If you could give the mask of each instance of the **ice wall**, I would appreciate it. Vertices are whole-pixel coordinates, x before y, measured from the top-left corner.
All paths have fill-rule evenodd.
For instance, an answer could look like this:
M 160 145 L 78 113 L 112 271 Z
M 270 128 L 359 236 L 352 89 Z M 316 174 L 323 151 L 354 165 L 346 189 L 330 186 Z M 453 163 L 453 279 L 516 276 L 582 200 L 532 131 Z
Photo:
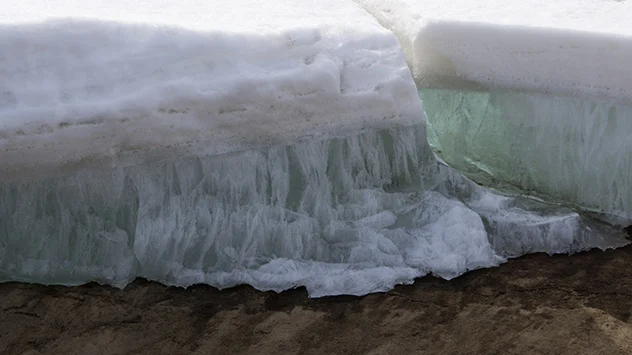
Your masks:
M 422 97 L 430 126 L 429 138 L 444 160 L 482 183 L 520 194 L 538 195 L 586 210 L 600 213 L 602 218 L 624 224 L 632 223 L 631 149 L 629 135 L 632 130 L 632 81 L 632 27 L 629 20 L 632 16 L 632 7 L 629 2 L 599 1 L 592 0 L 553 2 L 530 0 L 518 2 L 476 1 L 453 1 L 449 2 L 402 0 L 356 0 L 397 34 L 406 54 Z
M 103 172 L 90 170 L 50 179 L 0 184 L 0 281 L 16 280 L 45 283 L 77 284 L 92 281 L 121 286 L 140 276 L 178 286 L 205 283 L 222 288 L 245 283 L 263 290 L 281 290 L 305 285 L 311 295 L 360 294 L 385 290 L 430 272 L 448 279 L 472 269 L 497 265 L 508 257 L 534 252 L 573 252 L 593 247 L 607 248 L 624 244 L 621 233 L 593 222 L 568 209 L 493 194 L 477 186 L 433 158 L 425 140 L 424 125 L 399 129 L 371 131 L 345 138 L 306 141 L 298 144 L 205 157 L 186 157 Z
M 378 19 L 383 26 L 392 30 L 398 37 L 405 51 L 417 83 L 420 87 L 461 89 L 466 88 L 505 89 L 613 99 L 628 102 L 632 100 L 632 82 L 626 79 L 632 75 L 632 69 L 629 64 L 632 56 L 632 4 L 624 1 L 594 0 L 562 1 L 526 0 L 517 2 L 489 0 L 470 1 L 466 0 L 445 1 L 389 0 L 354 0 Z
M 632 131 L 632 107 L 616 103 L 529 93 L 460 91 L 423 89 L 421 93 L 430 126 L 429 141 L 443 158 L 453 166 L 480 182 L 509 190 L 513 187 L 530 194 L 541 195 L 601 214 L 603 218 L 628 225 L 632 217 L 632 141 L 629 136 Z

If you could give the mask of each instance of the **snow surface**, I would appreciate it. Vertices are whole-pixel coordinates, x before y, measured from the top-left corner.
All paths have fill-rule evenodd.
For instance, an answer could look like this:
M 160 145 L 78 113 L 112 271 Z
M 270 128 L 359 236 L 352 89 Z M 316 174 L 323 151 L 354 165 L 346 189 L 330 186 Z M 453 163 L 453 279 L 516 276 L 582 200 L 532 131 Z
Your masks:
M 263 4 L 245 0 L 217 1 L 196 0 L 180 1 L 44 1 L 3 2 L 0 21 L 0 180 L 14 180 L 33 174 L 57 173 L 81 166 L 127 165 L 143 159 L 194 154 L 214 154 L 279 143 L 288 143 L 301 137 L 333 134 L 338 135 L 364 128 L 421 122 L 423 118 L 419 100 L 402 52 L 394 35 L 380 26 L 374 18 L 350 1 L 276 1 Z
M 555 1 L 535 0 L 513 1 L 481 0 L 424 1 L 414 0 L 356 0 L 385 26 L 398 35 L 413 71 L 416 81 L 420 86 L 434 88 L 499 88 L 632 101 L 632 68 L 630 64 L 632 56 L 632 3 L 623 1 L 591 0 Z

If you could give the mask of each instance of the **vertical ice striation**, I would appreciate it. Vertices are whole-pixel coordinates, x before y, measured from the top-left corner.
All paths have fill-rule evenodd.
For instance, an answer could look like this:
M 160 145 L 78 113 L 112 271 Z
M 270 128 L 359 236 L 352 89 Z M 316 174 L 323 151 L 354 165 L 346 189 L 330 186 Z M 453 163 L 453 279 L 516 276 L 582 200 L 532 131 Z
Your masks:
M 460 27 L 447 22 L 424 27 L 420 36 L 414 23 L 403 22 L 394 35 L 355 2 L 335 0 L 306 1 L 282 0 L 260 3 L 250 0 L 104 1 L 26 0 L 5 5 L 0 18 L 0 279 L 71 285 L 94 281 L 122 287 L 138 276 L 181 287 L 201 282 L 222 288 L 242 284 L 277 291 L 304 285 L 312 296 L 381 292 L 429 273 L 448 279 L 473 269 L 497 265 L 508 258 L 531 252 L 568 253 L 595 247 L 614 247 L 626 243 L 620 232 L 563 207 L 496 193 L 478 186 L 435 157 L 427 142 L 423 110 L 413 78 L 422 78 L 418 69 L 446 69 L 432 77 L 506 84 L 516 75 L 514 61 L 490 63 L 502 72 L 487 77 L 489 47 L 500 58 L 515 58 L 524 48 L 515 31 L 506 36 L 478 36 L 483 46 L 468 47 L 472 39 L 459 37 Z M 510 121 L 494 121 L 499 126 L 485 133 L 487 151 L 472 149 L 480 171 L 484 154 L 496 154 L 508 177 L 515 176 L 505 159 L 517 159 L 511 144 L 497 137 L 513 133 Z M 459 115 L 444 118 L 445 129 L 433 138 L 461 159 L 472 134 L 467 122 L 449 126 Z M 567 49 L 557 43 L 567 37 L 561 32 L 545 44 L 535 60 L 517 60 L 539 70 L 543 62 L 559 62 Z M 574 72 L 540 72 L 530 78 L 553 90 L 574 81 Z M 382 9 L 402 1 L 360 1 L 368 11 L 384 10 L 378 18 L 384 23 L 399 23 L 388 16 L 415 15 L 407 10 Z M 427 98 L 431 119 L 452 111 L 450 97 Z M 576 170 L 578 160 L 561 158 L 537 162 L 537 173 L 567 159 Z M 630 83 L 620 81 L 596 92 L 626 93 Z M 604 182 L 602 191 L 620 196 L 626 186 Z M 557 129 L 539 143 L 567 136 L 566 128 Z M 593 128 L 588 126 L 568 134 L 570 141 L 592 138 L 577 134 Z M 610 130 L 625 127 L 617 109 Z M 494 29 L 474 25 L 471 33 L 493 34 Z M 612 53 L 628 53 L 620 41 L 614 41 Z M 601 80 L 621 77 L 618 66 Z M 597 154 L 606 166 L 627 169 Z M 516 100 L 527 111 L 540 104 Z M 413 54 L 410 72 L 404 53 Z M 541 136 L 534 127 L 524 137 Z M 425 61 L 418 54 L 430 54 L 435 60 Z M 563 126 L 557 117 L 548 124 Z M 587 51 L 602 42 L 593 40 Z M 598 105 L 595 112 L 610 111 Z
M 542 195 L 586 210 L 601 213 L 603 218 L 628 224 L 632 217 L 632 141 L 629 136 L 632 131 L 632 107 L 609 101 L 602 101 L 530 93 L 441 90 L 421 89 L 421 95 L 429 124 L 429 142 L 449 164 L 465 172 L 476 180 L 502 188 Z
M 632 223 L 631 155 L 632 81 L 628 80 L 631 74 L 632 47 L 631 2 L 585 0 L 565 1 L 526 0 L 518 2 L 479 1 L 355 0 L 398 36 L 421 94 L 430 127 L 429 140 L 448 163 L 479 181 L 520 194 L 540 195 L 579 208 L 600 213 L 602 218 L 622 224 Z
M 246 283 L 261 289 L 278 291 L 304 284 L 312 296 L 339 294 L 361 294 L 386 290 L 398 283 L 406 283 L 429 272 L 450 279 L 468 270 L 496 265 L 506 258 L 534 251 L 571 252 L 591 247 L 609 247 L 621 244 L 615 231 L 590 230 L 590 223 L 575 212 L 523 200 L 495 195 L 479 187 L 434 159 L 425 140 L 424 124 L 411 127 L 367 131 L 347 137 L 305 141 L 298 144 L 205 157 L 187 157 L 110 170 L 82 170 L 63 177 L 0 184 L 0 270 L 2 279 L 49 283 L 77 284 L 94 280 L 122 287 L 138 276 L 182 286 L 204 282 L 221 288 Z

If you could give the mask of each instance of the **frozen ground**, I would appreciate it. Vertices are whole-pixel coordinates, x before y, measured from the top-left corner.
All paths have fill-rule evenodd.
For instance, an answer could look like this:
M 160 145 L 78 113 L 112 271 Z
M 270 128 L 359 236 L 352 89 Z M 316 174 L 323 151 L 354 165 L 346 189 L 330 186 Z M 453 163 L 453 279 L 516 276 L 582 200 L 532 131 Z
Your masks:
M 632 353 L 632 281 L 628 275 L 632 264 L 632 248 L 626 247 L 612 251 L 581 253 L 572 256 L 535 254 L 512 260 L 500 267 L 475 271 L 450 281 L 428 277 L 417 280 L 414 285 L 398 286 L 392 291 L 359 297 L 329 297 L 309 299 L 303 288 L 279 293 L 258 291 L 246 286 L 220 291 L 204 285 L 180 289 L 138 279 L 124 291 L 93 284 L 74 287 L 47 286 L 13 283 L 0 284 L 0 331 L 3 337 L 0 343 L 0 352 L 11 354 L 54 354 L 67 355 L 132 353 L 154 355 L 207 354 L 220 352 L 234 354 L 271 354 L 310 355 L 332 354 L 371 355 L 406 354 L 436 355 L 506 354 L 579 355 L 626 355 Z

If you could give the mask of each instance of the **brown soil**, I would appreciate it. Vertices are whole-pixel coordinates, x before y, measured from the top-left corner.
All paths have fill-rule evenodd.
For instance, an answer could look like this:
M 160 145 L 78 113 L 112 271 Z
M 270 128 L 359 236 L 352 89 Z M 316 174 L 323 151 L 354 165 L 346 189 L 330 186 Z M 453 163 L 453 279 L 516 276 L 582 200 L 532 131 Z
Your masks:
M 13 283 L 0 285 L 0 354 L 332 354 L 632 354 L 632 280 L 629 276 L 632 265 L 632 246 L 614 251 L 582 253 L 573 257 L 533 255 L 514 260 L 498 268 L 475 271 L 449 282 L 429 277 L 420 279 L 412 286 L 400 286 L 388 293 L 357 297 L 335 297 L 309 300 L 303 288 L 282 293 L 260 292 L 248 287 L 219 291 L 205 285 L 187 289 L 169 288 L 156 283 L 139 280 L 123 291 L 93 284 L 79 287 L 50 287 Z

